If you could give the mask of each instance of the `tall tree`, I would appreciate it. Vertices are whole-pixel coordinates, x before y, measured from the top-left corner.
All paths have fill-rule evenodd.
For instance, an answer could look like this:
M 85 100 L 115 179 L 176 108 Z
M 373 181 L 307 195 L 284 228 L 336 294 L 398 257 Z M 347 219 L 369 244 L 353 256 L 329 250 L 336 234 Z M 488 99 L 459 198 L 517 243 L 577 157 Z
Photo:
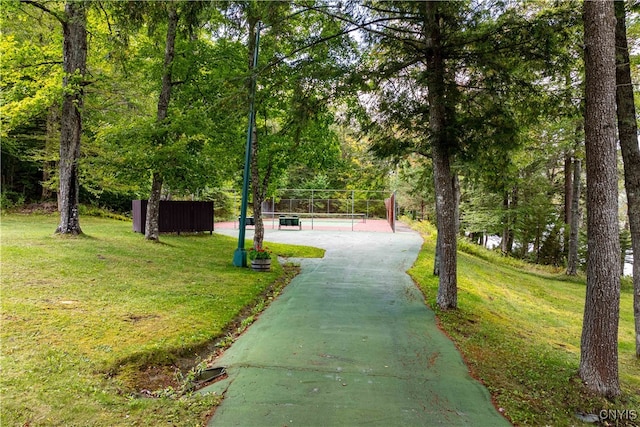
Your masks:
M 161 130 L 167 118 L 172 86 L 172 70 L 175 53 L 175 48 L 178 20 L 177 6 L 175 2 L 170 2 L 167 6 L 167 31 L 166 35 L 162 77 L 158 103 L 156 120 L 160 131 L 158 137 L 160 139 L 159 144 L 162 144 L 162 140 L 167 134 Z M 147 207 L 146 223 L 145 228 L 145 239 L 155 241 L 159 240 L 159 218 L 160 200 L 162 191 L 163 179 L 162 172 L 155 169 L 152 173 L 152 185 Z
M 61 116 L 59 174 L 58 208 L 60 215 L 60 221 L 55 233 L 77 235 L 82 233 L 79 220 L 79 171 L 80 149 L 82 130 L 82 115 L 87 57 L 87 2 L 66 1 L 63 13 L 48 8 L 46 2 L 41 2 L 24 0 L 24 3 L 30 4 L 52 15 L 60 22 L 63 32 L 63 96 Z
M 640 358 L 640 149 L 637 133 L 638 132 L 630 67 L 630 60 L 627 40 L 625 2 L 620 0 L 615 2 L 616 20 L 616 91 L 618 131 L 624 165 L 625 187 L 627 198 L 627 206 L 633 256 L 634 315 L 636 338 L 636 356 Z
M 119 155 L 100 163 L 107 170 L 116 170 L 120 181 L 128 178 L 146 190 L 150 188 L 145 231 L 147 240 L 159 240 L 158 223 L 160 198 L 171 190 L 175 195 L 192 194 L 208 185 L 215 185 L 219 173 L 213 170 L 214 163 L 220 162 L 219 171 L 228 171 L 231 167 L 224 161 L 225 153 L 235 153 L 235 149 L 217 150 L 213 146 L 226 141 L 237 131 L 235 98 L 237 89 L 233 73 L 239 45 L 222 39 L 201 37 L 205 21 L 211 31 L 216 31 L 217 13 L 207 2 L 113 2 L 105 7 L 118 31 L 111 36 L 118 44 L 115 56 L 122 56 L 136 67 L 122 68 L 121 73 L 135 76 L 142 81 L 133 89 L 141 100 L 118 99 L 118 105 L 128 106 L 119 116 L 105 115 L 103 119 L 114 124 L 107 126 L 97 126 L 95 131 L 102 148 L 115 150 Z M 127 83 L 114 78 L 114 85 L 124 87 Z M 155 112 L 147 106 L 155 100 Z M 218 53 L 226 57 L 217 58 Z
M 434 180 L 436 199 L 436 208 L 438 235 L 438 260 L 439 284 L 437 299 L 437 303 L 441 309 L 457 308 L 457 256 L 456 201 L 451 168 L 452 139 L 446 134 L 449 127 L 446 106 L 445 72 L 441 26 L 445 24 L 440 10 L 442 3 L 434 1 L 426 1 L 424 5 L 424 23 L 425 43 L 429 114 L 429 125 L 431 133 Z
M 248 100 L 254 109 L 250 119 L 254 122 L 250 124 L 251 128 L 250 140 L 251 160 L 250 167 L 251 185 L 253 196 L 253 208 L 255 229 L 254 234 L 254 247 L 259 248 L 263 247 L 264 231 L 264 225 L 262 217 L 262 203 L 265 197 L 266 189 L 261 181 L 259 165 L 259 144 L 256 120 L 255 103 L 256 77 L 255 72 L 258 65 L 255 61 L 257 59 L 256 50 L 260 47 L 255 43 L 259 43 L 259 38 L 256 37 L 261 25 L 259 16 L 251 13 L 254 9 L 250 7 L 248 13 L 249 38 L 248 41 L 248 67 L 252 74 L 248 83 Z M 268 182 L 270 177 L 271 169 L 267 169 L 263 176 L 264 182 Z
M 368 83 L 372 89 L 376 110 L 366 128 L 374 140 L 372 150 L 383 157 L 402 157 L 415 152 L 432 158 L 434 171 L 434 186 L 436 195 L 439 259 L 439 280 L 438 305 L 444 309 L 456 307 L 456 213 L 453 162 L 481 163 L 481 156 L 492 171 L 503 172 L 509 152 L 521 143 L 520 135 L 529 124 L 537 122 L 547 88 L 539 82 L 555 79 L 551 70 L 563 66 L 557 47 L 569 39 L 572 15 L 566 6 L 548 9 L 535 6 L 523 13 L 518 6 L 498 2 L 492 3 L 491 13 L 473 2 L 371 2 L 364 3 L 370 21 L 361 23 L 369 32 L 367 39 L 370 43 L 369 61 L 373 64 Z M 501 186 L 501 195 L 511 193 L 512 188 L 505 179 Z
M 103 5 L 109 27 L 104 29 L 103 43 L 93 45 L 102 49 L 95 55 L 111 58 L 109 63 L 101 64 L 104 76 L 93 85 L 93 102 L 102 106 L 99 114 L 93 114 L 90 131 L 95 138 L 91 162 L 98 171 L 90 178 L 94 187 L 108 186 L 149 196 L 154 174 L 162 179 L 162 197 L 187 197 L 199 193 L 207 187 L 222 186 L 236 170 L 241 150 L 228 141 L 234 141 L 244 125 L 242 82 L 246 72 L 244 44 L 217 33 L 220 22 L 219 12 L 204 2 L 111 2 Z M 176 25 L 173 60 L 169 69 L 165 66 L 167 39 L 170 6 L 175 6 L 178 20 Z
M 63 66 L 65 74 L 63 82 L 63 90 L 64 96 L 62 104 L 61 123 L 61 136 L 59 170 L 59 202 L 60 222 L 55 233 L 76 235 L 82 233 L 79 221 L 79 170 L 80 148 L 82 129 L 82 114 L 86 69 L 87 47 L 86 14 L 86 3 L 82 2 L 67 1 L 65 5 L 65 18 L 62 22 L 64 38 L 63 51 Z
M 617 163 L 616 148 L 616 110 L 615 17 L 613 1 L 584 1 L 585 73 L 585 133 L 587 188 L 587 228 L 588 232 L 587 287 L 581 343 L 580 376 L 588 389 L 606 397 L 614 397 L 620 394 L 618 371 L 618 332 L 620 289 Z
M 570 237 L 570 226 L 572 222 L 572 210 L 571 210 L 573 195 L 572 197 L 573 187 L 574 189 L 572 180 L 573 176 L 572 171 L 572 156 L 570 151 L 565 152 L 564 165 L 564 205 L 563 209 L 565 230 L 564 237 L 564 244 L 563 251 L 568 254 L 569 241 Z
M 253 69 L 255 34 L 260 21 L 264 26 L 260 47 L 260 63 L 256 65 L 258 84 L 256 96 L 253 132 L 251 136 L 251 182 L 253 201 L 253 212 L 255 221 L 254 246 L 262 246 L 264 231 L 262 220 L 262 203 L 270 188 L 292 164 L 313 166 L 319 172 L 329 164 L 337 153 L 339 142 L 331 126 L 335 118 L 329 109 L 339 90 L 339 80 L 344 74 L 342 67 L 350 62 L 347 58 L 353 51 L 339 21 L 315 10 L 313 2 L 302 7 L 289 2 L 267 3 L 250 1 L 238 4 L 245 18 L 244 23 L 248 31 L 248 68 Z

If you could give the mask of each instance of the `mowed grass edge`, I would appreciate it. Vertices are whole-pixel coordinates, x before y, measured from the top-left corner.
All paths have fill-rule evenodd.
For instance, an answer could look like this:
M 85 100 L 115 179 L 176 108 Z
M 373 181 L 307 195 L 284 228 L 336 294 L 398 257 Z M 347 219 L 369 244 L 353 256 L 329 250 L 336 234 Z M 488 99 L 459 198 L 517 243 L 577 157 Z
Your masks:
M 416 263 L 409 272 L 425 295 L 428 305 L 435 310 L 441 327 L 454 341 L 466 360 L 473 375 L 487 386 L 496 404 L 515 425 L 552 426 L 587 425 L 575 416 L 579 413 L 599 415 L 601 411 L 621 411 L 621 420 L 606 420 L 608 425 L 640 425 L 640 411 L 640 361 L 635 357 L 633 315 L 633 293 L 629 281 L 622 289 L 619 334 L 619 368 L 623 395 L 615 401 L 609 401 L 586 393 L 578 376 L 581 332 L 586 283 L 584 278 L 568 278 L 559 270 L 530 265 L 500 256 L 472 244 L 461 242 L 458 248 L 475 255 L 458 251 L 458 310 L 440 311 L 435 304 L 439 279 L 432 275 L 436 233 L 434 227 L 427 223 L 412 222 L 411 226 L 422 233 L 425 242 Z
M 54 235 L 58 217 L 51 215 L 4 214 L 0 217 L 1 259 L 1 283 L 0 426 L 40 425 L 91 426 L 171 425 L 190 426 L 202 424 L 220 397 L 156 393 L 160 398 L 145 398 L 135 386 L 142 375 L 150 386 L 182 357 L 197 359 L 217 339 L 225 336 L 242 311 L 257 303 L 265 292 L 287 274 L 277 262 L 272 263 L 272 272 L 264 273 L 233 267 L 231 263 L 238 240 L 226 236 L 203 234 L 182 236 L 162 235 L 160 243 L 146 242 L 140 234 L 134 233 L 130 222 L 82 216 L 81 223 L 85 235 L 73 238 Z M 274 254 L 291 257 L 323 257 L 324 251 L 315 248 L 278 244 L 267 244 Z

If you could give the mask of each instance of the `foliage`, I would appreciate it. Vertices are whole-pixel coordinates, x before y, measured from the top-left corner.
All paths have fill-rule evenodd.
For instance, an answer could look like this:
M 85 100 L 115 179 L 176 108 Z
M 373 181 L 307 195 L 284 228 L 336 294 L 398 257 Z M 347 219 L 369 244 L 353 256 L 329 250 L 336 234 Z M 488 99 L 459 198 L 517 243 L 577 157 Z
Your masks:
M 271 252 L 268 247 L 264 246 L 265 247 L 257 247 L 253 246 L 248 252 L 248 256 L 250 260 L 263 259 L 271 259 Z
M 340 153 L 340 141 L 334 126 L 335 118 L 333 104 L 341 92 L 341 80 L 350 61 L 350 56 L 354 51 L 353 41 L 341 35 L 343 24 L 316 10 L 282 2 L 277 9 L 269 4 L 269 12 L 263 11 L 261 3 L 251 3 L 245 11 L 247 22 L 261 18 L 266 28 L 262 32 L 260 47 L 260 61 L 257 65 L 256 124 L 257 139 L 252 144 L 259 146 L 256 175 L 260 179 L 254 183 L 254 198 L 263 197 L 278 186 L 282 186 L 287 178 L 287 170 L 311 171 L 315 175 L 339 166 Z
M 83 221 L 86 236 L 71 238 L 51 235 L 57 218 L 53 216 L 3 214 L 0 229 L 2 236 L 2 342 L 1 367 L 2 408 L 0 419 L 1 425 L 82 425 L 109 426 L 174 424 L 179 425 L 200 425 L 220 398 L 178 393 L 183 386 L 175 377 L 187 379 L 190 365 L 178 372 L 178 360 L 185 357 L 202 360 L 217 337 L 224 337 L 230 324 L 243 309 L 262 299 L 262 292 L 284 273 L 278 262 L 258 277 L 248 270 L 232 267 L 230 261 L 237 241 L 220 235 L 165 236 L 163 244 L 150 244 L 131 231 L 131 223 L 87 216 Z M 286 256 L 319 256 L 323 251 L 274 243 L 274 252 Z M 164 390 L 162 398 L 151 398 L 143 389 L 153 392 Z M 152 377 L 163 380 L 154 383 Z
M 214 201 L 215 217 L 215 221 L 234 221 L 238 218 L 233 216 L 237 214 L 237 195 L 227 191 L 210 188 L 207 187 L 195 195 L 200 199 L 206 201 Z
M 499 162 L 513 148 L 520 144 L 519 135 L 525 125 L 536 122 L 540 117 L 540 112 L 553 100 L 546 97 L 559 69 L 566 69 L 571 52 L 567 53 L 564 46 L 573 40 L 577 17 L 569 3 L 547 8 L 534 4 L 525 5 L 496 2 L 480 8 L 470 2 L 455 2 L 442 7 L 441 19 L 447 20 L 442 37 L 447 72 L 448 110 L 451 120 L 447 130 L 452 151 L 479 162 L 478 156 L 490 160 L 485 163 L 499 173 L 502 169 Z M 426 102 L 426 82 L 428 73 L 421 59 L 429 50 L 418 48 L 423 45 L 422 8 L 418 2 L 396 2 L 390 8 L 371 1 L 366 7 L 381 26 L 372 25 L 368 37 L 370 49 L 367 58 L 372 68 L 370 78 L 375 113 L 365 129 L 374 137 L 373 149 L 382 156 L 403 156 L 414 152 L 430 154 L 428 125 L 429 107 Z M 524 96 L 529 102 L 521 102 Z
M 0 193 L 0 210 L 4 211 L 10 209 L 14 207 L 23 205 L 25 201 L 24 196 L 16 192 L 10 191 L 5 190 Z
M 151 170 L 164 168 L 166 195 L 187 196 L 207 188 L 239 185 L 246 117 L 246 36 L 241 29 L 242 18 L 254 8 L 269 28 L 264 30 L 258 92 L 258 130 L 262 142 L 261 169 L 270 171 L 273 188 L 326 170 L 329 186 L 341 188 L 385 185 L 383 169 L 370 162 L 355 138 L 341 136 L 334 125 L 339 98 L 350 88 L 343 80 L 356 54 L 356 42 L 343 34 L 340 22 L 312 7 L 305 11 L 289 4 L 228 3 L 202 8 L 203 4 L 180 3 L 181 20 L 172 73 L 173 81 L 170 120 L 160 126 L 155 119 L 155 108 L 162 69 L 162 43 L 166 25 L 163 3 L 114 2 L 88 8 L 88 26 L 91 40 L 88 55 L 89 83 L 85 86 L 84 127 L 80 173 L 80 181 L 84 200 L 110 206 L 118 197 L 144 198 L 149 190 Z M 55 115 L 61 96 L 61 32 L 57 20 L 37 8 L 15 1 L 6 1 L 2 13 L 2 98 L 3 176 L 11 190 L 25 194 L 27 201 L 41 198 L 42 186 L 53 189 L 58 184 L 54 169 L 59 133 Z M 49 3 L 51 9 L 63 3 Z M 190 25 L 199 20 L 200 26 Z
M 130 33 L 126 61 L 139 65 L 127 73 L 146 84 L 133 89 L 138 92 L 138 100 L 129 104 L 135 117 L 121 115 L 119 109 L 101 118 L 94 131 L 101 153 L 116 153 L 113 157 L 98 156 L 101 168 L 120 183 L 136 184 L 142 190 L 148 189 L 150 171 L 162 171 L 164 183 L 173 194 L 192 194 L 205 187 L 218 185 L 226 179 L 239 158 L 239 151 L 228 145 L 229 140 L 239 139 L 242 117 L 238 112 L 243 97 L 238 95 L 244 62 L 242 45 L 223 39 L 217 40 L 206 37 L 202 31 L 189 35 L 182 31 L 176 42 L 176 56 L 171 67 L 172 79 L 172 93 L 167 120 L 158 124 L 155 110 L 149 107 L 157 102 L 157 93 L 163 66 L 164 24 L 161 18 L 155 24 L 154 31 L 149 33 L 142 23 L 128 28 Z M 142 15 L 162 12 L 152 8 L 138 10 Z M 181 24 L 187 25 L 190 9 L 180 10 L 185 17 Z M 112 84 L 127 85 L 128 81 L 111 78 Z M 119 19 L 129 19 L 119 15 Z
M 0 101 L 0 137 L 2 141 L 2 189 L 21 193 L 25 201 L 38 201 L 43 195 L 41 182 L 46 180 L 52 168 L 50 162 L 57 159 L 59 142 L 55 120 L 62 92 L 62 33 L 59 22 L 50 15 L 36 8 L 14 2 L 4 2 L 0 17 L 0 50 L 2 54 L 0 69 L 2 97 Z
M 0 36 L 0 49 L 3 53 L 0 68 L 2 76 L 2 96 L 1 112 L 3 145 L 8 141 L 15 141 L 15 136 L 11 137 L 13 131 L 21 126 L 27 125 L 44 116 L 49 108 L 61 94 L 62 76 L 62 33 L 59 22 L 50 15 L 38 9 L 13 2 L 3 2 L 3 11 L 0 17 L 2 32 Z
M 555 3 L 453 2 L 445 4 L 438 2 L 444 66 L 444 83 L 446 124 L 443 130 L 455 173 L 462 176 L 462 225 L 466 234 L 487 233 L 501 235 L 511 234 L 519 245 L 518 256 L 555 264 L 562 263 L 562 251 L 556 195 L 560 193 L 556 163 L 576 141 L 575 118 L 579 111 L 581 25 L 575 2 Z M 414 167 L 416 156 L 431 157 L 434 137 L 429 124 L 432 107 L 426 98 L 435 89 L 427 87 L 433 72 L 425 66 L 430 50 L 426 45 L 425 12 L 424 3 L 408 2 L 370 2 L 364 4 L 365 13 L 360 21 L 367 30 L 365 64 L 369 72 L 362 77 L 370 90 L 361 99 L 365 113 L 360 115 L 362 130 L 370 138 L 372 152 L 398 163 L 409 160 L 410 170 L 402 177 L 409 181 L 408 198 L 428 200 L 427 182 Z
M 397 170 L 397 174 L 393 187 L 397 189 L 397 197 L 396 202 L 399 208 L 405 212 L 411 212 L 422 219 L 434 220 L 435 216 L 434 208 L 435 206 L 435 197 L 432 183 L 433 179 L 431 160 L 419 155 L 412 155 L 402 162 Z
M 281 179 L 277 181 L 280 188 L 294 189 L 298 188 L 307 189 L 364 189 L 374 191 L 388 190 L 394 186 L 389 177 L 394 167 L 388 160 L 374 158 L 368 151 L 368 144 L 365 138 L 360 138 L 354 130 L 343 124 L 338 123 L 329 127 L 330 131 L 334 133 L 336 140 L 339 144 L 332 148 L 335 152 L 321 165 L 305 164 L 293 161 L 287 168 Z

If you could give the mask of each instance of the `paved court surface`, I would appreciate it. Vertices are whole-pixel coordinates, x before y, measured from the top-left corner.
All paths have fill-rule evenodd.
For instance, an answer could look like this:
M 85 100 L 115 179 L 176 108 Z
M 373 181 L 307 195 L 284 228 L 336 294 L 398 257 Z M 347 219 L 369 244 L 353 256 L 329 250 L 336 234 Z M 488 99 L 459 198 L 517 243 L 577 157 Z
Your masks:
M 420 235 L 400 226 L 397 233 L 266 230 L 266 240 L 319 246 L 327 250 L 325 258 L 300 260 L 302 271 L 239 340 L 217 362 L 217 366 L 225 366 L 229 377 L 201 391 L 224 393 L 224 399 L 208 426 L 500 426 L 509 424 L 492 405 L 488 391 L 470 376 L 455 347 L 436 326 L 433 312 L 425 306 L 422 296 L 405 272 L 414 262 L 422 242 Z M 237 230 L 227 229 L 218 232 L 237 236 Z
M 333 218 L 317 218 L 301 217 L 301 230 L 332 231 L 360 231 L 383 232 L 392 232 L 392 228 L 387 220 L 383 219 L 348 218 L 343 218 L 339 219 Z M 235 236 L 237 236 L 237 230 L 240 225 L 236 222 L 219 222 L 215 223 L 215 230 L 227 233 L 227 229 L 235 229 Z M 279 227 L 279 221 L 275 218 L 271 219 L 267 218 L 263 221 L 265 230 L 277 230 Z M 280 231 L 300 231 L 299 227 L 290 226 L 284 227 Z M 247 231 L 253 230 L 254 226 L 247 226 Z

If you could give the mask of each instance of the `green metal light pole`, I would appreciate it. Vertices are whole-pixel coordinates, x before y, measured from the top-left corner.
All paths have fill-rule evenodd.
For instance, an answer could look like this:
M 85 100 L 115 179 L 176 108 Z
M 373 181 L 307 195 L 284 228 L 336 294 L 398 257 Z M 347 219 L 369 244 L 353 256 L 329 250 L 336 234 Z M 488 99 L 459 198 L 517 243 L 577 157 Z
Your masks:
M 249 176 L 251 157 L 251 147 L 253 128 L 255 117 L 255 101 L 256 83 L 257 77 L 256 72 L 258 60 L 260 33 L 263 24 L 258 20 L 254 48 L 250 92 L 250 104 L 249 121 L 247 134 L 245 160 L 240 218 L 239 223 L 239 230 L 238 247 L 234 252 L 233 261 L 233 265 L 239 267 L 247 267 L 247 257 L 245 247 L 245 235 L 247 204 L 248 198 Z M 310 10 L 316 10 L 320 8 L 304 8 L 286 17 L 287 19 Z M 341 5 L 336 6 L 340 9 Z
M 256 81 L 257 80 L 256 71 L 258 60 L 260 34 L 261 26 L 261 22 L 257 22 L 257 26 L 255 44 L 253 55 L 253 61 L 251 73 L 249 121 L 247 132 L 246 145 L 245 161 L 243 177 L 243 183 L 240 218 L 239 223 L 239 231 L 238 246 L 234 253 L 233 260 L 233 265 L 237 267 L 247 267 L 247 257 L 245 247 L 246 217 L 247 212 L 249 181 L 249 174 L 251 158 L 251 148 L 253 129 L 255 117 L 255 103 Z

